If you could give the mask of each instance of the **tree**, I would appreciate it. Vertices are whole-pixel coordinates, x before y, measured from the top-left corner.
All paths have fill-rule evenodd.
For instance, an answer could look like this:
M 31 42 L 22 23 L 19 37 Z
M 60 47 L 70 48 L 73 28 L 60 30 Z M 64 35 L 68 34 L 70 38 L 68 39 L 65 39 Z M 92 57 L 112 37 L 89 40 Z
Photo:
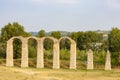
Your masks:
M 62 39 L 60 42 L 60 49 L 66 49 L 64 50 L 69 49 L 70 49 L 70 45 L 71 43 L 68 39 L 64 38 L 66 39 Z
M 28 46 L 29 54 L 29 58 L 33 58 L 37 57 L 37 41 L 36 40 L 31 38 L 31 39 L 28 40 Z
M 46 36 L 46 32 L 44 30 L 40 30 L 38 33 L 38 37 L 45 37 Z
M 11 38 L 11 37 L 16 36 L 21 36 L 26 37 L 31 35 L 29 34 L 28 33 L 24 31 L 24 27 L 17 22 L 12 23 L 14 24 L 9 23 L 2 28 L 1 31 L 1 41 L 4 42 L 5 42 Z
M 53 47 L 54 42 L 50 39 L 46 38 L 44 41 L 44 46 L 45 50 L 49 50 L 54 48 Z
M 101 34 L 91 31 L 89 31 L 85 33 L 85 40 L 86 44 L 85 44 L 87 49 L 91 48 L 94 49 L 97 47 L 96 44 L 97 43 L 103 42 L 102 41 L 103 38 Z
M 57 38 L 57 39 L 61 38 L 61 33 L 58 31 L 53 31 L 52 33 L 51 31 L 51 36 Z
M 78 50 L 79 49 L 84 50 L 85 48 L 85 43 L 86 45 L 85 38 L 85 32 L 78 32 L 77 43 Z
M 72 32 L 70 36 L 71 38 L 77 42 L 78 36 L 78 32 Z
M 109 50 L 112 52 L 111 57 L 112 55 L 112 60 L 114 64 L 120 64 L 120 29 L 116 28 L 113 28 L 110 32 L 109 36 L 108 37 L 109 46 Z
M 4 44 L 4 46 L 5 44 L 4 49 L 6 49 L 6 43 L 11 37 L 16 36 L 21 36 L 26 37 L 31 35 L 29 34 L 26 32 L 25 33 L 24 27 L 17 22 L 12 23 L 14 24 L 9 23 L 2 28 L 1 31 L 1 37 L 0 41 L 1 39 L 1 44 Z M 14 58 L 19 58 L 20 56 L 20 55 L 21 51 L 20 53 L 21 47 L 21 41 L 17 39 L 15 39 L 13 43 L 14 47 Z M 5 51 L 4 53 L 6 53 Z M 19 45 L 19 46 L 18 47 L 18 45 Z
M 44 42 L 45 45 L 44 46 L 46 50 L 51 49 L 53 49 L 53 41 L 49 39 L 46 39 Z M 58 31 L 55 31 L 51 32 L 50 36 L 51 36 L 58 39 L 61 38 L 61 33 Z
M 47 38 L 47 39 L 44 40 L 44 46 L 45 50 L 53 49 L 53 41 Z M 45 37 L 46 36 L 46 32 L 43 30 L 41 30 L 39 31 L 37 36 L 40 37 Z
M 89 32 L 75 32 L 71 33 L 71 38 L 76 41 L 77 45 L 77 48 L 83 50 L 91 48 L 94 48 L 93 44 L 94 46 L 94 44 L 102 42 L 102 34 L 97 33 L 92 31 L 87 31 Z
M 108 37 L 109 43 L 109 48 L 111 52 L 120 52 L 120 30 L 117 28 L 113 28 Z

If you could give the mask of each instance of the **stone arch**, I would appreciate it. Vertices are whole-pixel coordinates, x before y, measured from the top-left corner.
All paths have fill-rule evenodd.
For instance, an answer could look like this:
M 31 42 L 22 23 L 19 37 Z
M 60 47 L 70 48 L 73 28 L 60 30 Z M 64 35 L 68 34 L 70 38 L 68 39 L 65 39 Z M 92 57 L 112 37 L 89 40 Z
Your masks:
M 37 42 L 39 38 L 34 36 L 30 36 L 30 37 L 25 38 L 28 40 L 31 39 L 31 38 L 36 40 Z
M 59 44 L 58 39 L 54 38 L 55 37 L 51 37 L 47 36 L 49 37 L 44 37 L 40 38 L 41 43 L 40 48 L 41 55 L 40 53 L 41 57 L 40 55 L 41 59 L 41 61 L 42 65 L 41 63 L 42 69 L 44 66 L 44 62 L 43 57 L 44 59 L 43 52 L 43 43 L 46 38 L 51 39 L 53 42 L 53 69 L 59 69 Z
M 29 41 L 29 39 L 33 39 L 36 40 L 37 43 L 37 61 L 36 61 L 37 63 L 36 63 L 36 67 L 38 67 L 39 64 L 38 63 L 39 62 L 39 58 L 38 57 L 40 55 L 40 49 L 39 49 L 39 46 L 40 46 L 40 41 L 38 37 L 32 36 L 26 38 L 27 39 L 27 41 Z M 27 42 L 27 45 L 28 45 L 28 42 Z M 27 47 L 27 50 L 28 50 L 28 47 Z M 28 61 L 30 61 L 28 60 Z M 29 52 L 29 51 L 28 51 Z
M 66 38 L 67 39 L 71 42 L 70 49 L 70 69 L 76 69 L 76 42 L 69 37 L 63 37 L 59 39 L 59 44 L 61 40 Z
M 71 43 L 75 43 L 76 42 L 69 37 L 65 36 L 66 37 L 62 37 L 59 39 L 59 43 L 62 39 L 68 39 Z
M 12 44 L 14 39 L 16 38 L 21 40 L 22 44 L 22 52 L 21 63 L 21 67 L 28 67 L 28 39 L 32 38 L 36 40 L 38 44 L 36 45 L 38 45 L 37 48 L 37 66 L 35 67 L 40 68 L 44 68 L 44 64 L 43 57 L 44 59 L 43 54 L 43 43 L 46 38 L 50 39 L 54 42 L 53 47 L 53 67 L 54 69 L 58 69 L 60 68 L 59 61 L 59 44 L 61 39 L 66 38 L 69 40 L 70 40 L 71 44 L 70 55 L 70 69 L 76 69 L 76 45 L 75 41 L 68 37 L 63 37 L 58 40 L 58 39 L 51 37 L 44 37 L 40 38 L 34 37 L 33 36 L 24 38 L 21 36 L 19 37 L 14 37 L 10 38 L 7 42 L 7 47 L 6 54 L 7 52 L 6 61 L 6 66 L 14 66 L 13 63 L 13 44 Z
M 59 40 L 57 39 L 56 38 L 47 36 L 48 37 L 44 37 L 40 38 L 42 42 L 43 41 L 47 38 L 50 39 L 55 43 L 55 42 Z
M 13 43 L 14 39 L 18 39 L 22 42 L 23 37 L 21 36 L 19 37 L 14 37 L 10 38 L 7 42 L 6 55 L 6 66 L 14 66 L 13 55 Z

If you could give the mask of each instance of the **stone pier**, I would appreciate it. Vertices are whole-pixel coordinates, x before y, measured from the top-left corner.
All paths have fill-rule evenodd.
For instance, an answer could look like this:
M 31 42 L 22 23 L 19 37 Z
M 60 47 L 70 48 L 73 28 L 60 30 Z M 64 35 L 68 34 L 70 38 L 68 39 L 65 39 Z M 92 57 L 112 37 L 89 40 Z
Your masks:
M 71 43 L 70 54 L 70 69 L 76 69 L 76 45 L 74 41 Z
M 6 57 L 6 66 L 12 67 L 13 65 L 14 67 L 13 60 L 13 47 L 12 43 L 13 45 L 13 40 L 11 38 L 8 42 L 7 40 L 7 43 L 6 54 L 7 52 Z
M 23 38 L 22 41 L 22 52 L 21 63 L 21 67 L 28 67 L 28 40 L 25 38 Z
M 87 69 L 91 69 L 91 71 L 94 67 L 93 62 L 93 53 L 91 49 L 90 48 L 87 52 Z
M 43 57 L 44 59 L 43 50 L 43 41 L 39 39 L 38 41 L 37 54 L 37 66 L 35 67 L 40 68 L 44 68 L 44 61 Z
M 111 58 L 109 50 L 107 50 L 106 59 L 105 66 L 105 70 L 111 70 Z
M 53 57 L 53 69 L 59 69 L 60 67 L 60 63 L 59 58 L 60 60 L 59 55 L 60 55 L 59 52 L 59 45 L 58 41 L 55 41 L 53 47 L 54 50 L 52 51 L 54 52 Z

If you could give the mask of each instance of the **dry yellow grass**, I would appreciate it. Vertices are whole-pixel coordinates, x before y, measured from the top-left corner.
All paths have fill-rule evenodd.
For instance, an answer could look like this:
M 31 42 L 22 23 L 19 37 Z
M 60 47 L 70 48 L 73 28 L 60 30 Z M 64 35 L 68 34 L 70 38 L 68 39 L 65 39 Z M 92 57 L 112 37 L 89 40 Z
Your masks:
M 120 80 L 120 70 L 105 71 L 103 70 L 93 70 L 89 71 L 85 70 L 74 70 L 62 69 L 58 70 L 48 69 L 43 69 L 27 68 L 22 68 L 10 67 L 12 68 L 8 67 L 0 66 L 0 80 Z

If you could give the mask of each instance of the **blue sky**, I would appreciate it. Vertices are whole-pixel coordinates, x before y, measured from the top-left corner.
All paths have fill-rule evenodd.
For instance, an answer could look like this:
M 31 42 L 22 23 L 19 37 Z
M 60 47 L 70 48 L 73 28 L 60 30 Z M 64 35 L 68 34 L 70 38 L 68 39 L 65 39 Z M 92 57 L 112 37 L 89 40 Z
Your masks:
M 43 29 L 48 32 L 51 31 L 80 31 L 95 30 L 99 30 L 97 29 L 104 30 L 109 30 L 113 27 L 117 27 L 120 28 L 120 0 L 0 0 L 0 28 L 7 24 L 8 22 L 12 22 L 11 23 L 16 21 L 23 25 L 26 31 L 38 31 L 42 29 Z

